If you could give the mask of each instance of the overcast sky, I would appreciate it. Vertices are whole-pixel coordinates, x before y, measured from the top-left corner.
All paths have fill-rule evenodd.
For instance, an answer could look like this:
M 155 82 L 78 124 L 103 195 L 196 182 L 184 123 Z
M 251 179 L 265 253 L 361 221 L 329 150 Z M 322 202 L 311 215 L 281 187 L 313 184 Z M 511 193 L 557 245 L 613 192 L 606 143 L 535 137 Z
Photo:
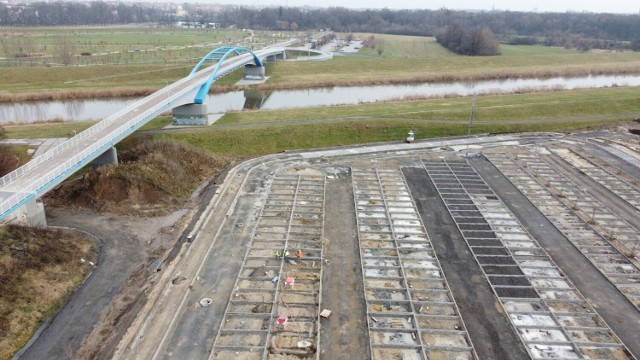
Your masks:
M 258 6 L 263 5 L 302 6 L 307 5 L 321 7 L 330 7 L 339 6 L 351 8 L 379 8 L 402 9 L 439 9 L 444 6 L 449 9 L 480 10 L 490 10 L 494 8 L 498 10 L 553 12 L 561 12 L 570 11 L 583 12 L 640 13 L 640 2 L 636 0 L 537 0 L 530 1 L 512 0 L 449 0 L 445 1 L 419 0 L 346 0 L 247 0 L 218 0 L 219 3 L 242 5 L 253 5 Z

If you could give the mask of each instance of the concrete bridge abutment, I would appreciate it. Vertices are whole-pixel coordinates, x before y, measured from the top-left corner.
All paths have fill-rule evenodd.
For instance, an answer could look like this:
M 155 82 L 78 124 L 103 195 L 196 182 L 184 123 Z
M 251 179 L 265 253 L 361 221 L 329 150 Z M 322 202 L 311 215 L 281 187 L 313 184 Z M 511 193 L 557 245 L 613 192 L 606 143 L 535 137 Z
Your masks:
M 13 224 L 17 225 L 41 228 L 47 227 L 46 215 L 45 214 L 44 205 L 40 199 L 33 198 L 29 200 L 4 219 L 2 221 L 3 224 Z

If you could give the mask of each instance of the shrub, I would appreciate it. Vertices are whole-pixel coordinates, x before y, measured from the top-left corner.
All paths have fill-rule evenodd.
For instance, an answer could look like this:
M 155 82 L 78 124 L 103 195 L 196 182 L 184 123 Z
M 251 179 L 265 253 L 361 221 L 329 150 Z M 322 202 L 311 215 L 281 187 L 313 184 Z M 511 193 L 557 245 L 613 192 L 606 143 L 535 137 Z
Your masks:
M 482 56 L 486 56 L 499 55 L 499 46 L 492 31 L 486 26 L 479 27 L 471 29 L 455 22 L 439 32 L 436 36 L 436 41 L 451 51 L 461 55 Z

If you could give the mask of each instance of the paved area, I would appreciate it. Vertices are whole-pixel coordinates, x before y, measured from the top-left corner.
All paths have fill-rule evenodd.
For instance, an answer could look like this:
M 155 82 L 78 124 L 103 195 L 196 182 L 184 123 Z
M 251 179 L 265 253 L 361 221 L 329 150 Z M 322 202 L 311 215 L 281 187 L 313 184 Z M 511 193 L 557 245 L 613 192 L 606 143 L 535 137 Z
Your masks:
M 1 141 L 2 144 L 13 146 L 25 146 L 29 147 L 28 151 L 30 156 L 34 157 L 38 156 L 48 151 L 52 148 L 61 144 L 68 139 L 66 138 L 45 138 L 41 139 L 6 139 Z
M 640 158 L 638 137 L 602 132 L 567 136 L 557 134 L 484 137 L 301 152 L 290 152 L 249 161 L 232 170 L 177 258 L 158 275 L 148 302 L 114 351 L 116 358 L 265 359 L 345 359 L 349 358 L 396 359 L 637 359 L 640 355 L 640 330 L 638 248 L 636 220 L 640 215 L 636 204 L 640 181 L 628 156 Z M 474 150 L 475 157 L 462 157 L 468 143 Z M 615 144 L 622 158 L 606 150 Z

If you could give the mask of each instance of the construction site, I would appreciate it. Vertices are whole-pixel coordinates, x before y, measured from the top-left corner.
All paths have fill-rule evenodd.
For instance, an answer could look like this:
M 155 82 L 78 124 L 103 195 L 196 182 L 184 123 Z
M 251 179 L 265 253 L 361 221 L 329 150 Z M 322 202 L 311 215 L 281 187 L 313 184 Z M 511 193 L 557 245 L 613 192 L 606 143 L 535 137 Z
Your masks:
M 637 136 L 619 131 L 570 134 L 529 134 L 460 138 L 278 154 L 248 161 L 232 169 L 177 257 L 163 269 L 145 304 L 114 352 L 116 358 L 263 359 L 573 359 L 640 359 L 640 142 Z

